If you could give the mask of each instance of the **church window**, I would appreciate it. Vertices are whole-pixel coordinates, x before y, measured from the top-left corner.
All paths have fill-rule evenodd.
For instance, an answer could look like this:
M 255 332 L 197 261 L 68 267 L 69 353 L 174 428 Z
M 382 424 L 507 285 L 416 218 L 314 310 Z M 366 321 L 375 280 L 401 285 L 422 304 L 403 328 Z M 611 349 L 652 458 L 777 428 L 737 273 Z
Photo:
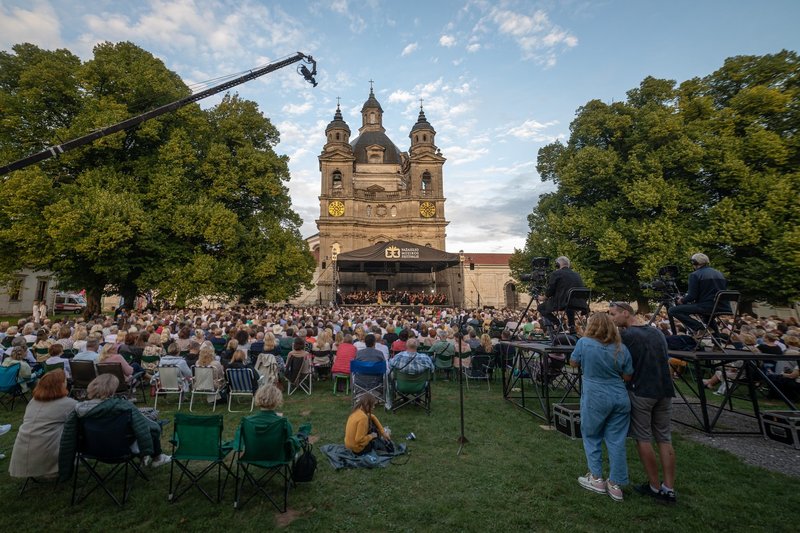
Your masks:
M 426 243 L 425 246 L 430 248 L 432 247 L 431 243 Z
M 427 135 L 423 134 L 423 142 L 426 142 L 427 140 Z
M 375 124 L 376 122 L 375 113 L 373 112 L 369 114 L 369 124 Z
M 336 134 L 336 140 L 339 141 L 340 139 L 340 134 L 338 131 Z
M 395 205 L 391 206 L 390 213 L 392 217 L 396 217 L 397 215 L 397 209 Z
M 417 135 L 415 135 L 415 142 L 419 142 L 419 136 Z
M 421 181 L 421 188 L 423 191 L 427 191 L 431 189 L 432 181 L 430 173 L 426 171 L 426 172 L 423 173 Z
M 366 210 L 366 215 L 367 217 L 371 217 L 372 215 L 372 207 L 371 205 L 367 205 Z
M 338 189 L 342 188 L 343 186 L 342 177 L 341 172 L 338 171 L 338 170 L 333 172 L 332 179 L 332 184 L 333 188 Z

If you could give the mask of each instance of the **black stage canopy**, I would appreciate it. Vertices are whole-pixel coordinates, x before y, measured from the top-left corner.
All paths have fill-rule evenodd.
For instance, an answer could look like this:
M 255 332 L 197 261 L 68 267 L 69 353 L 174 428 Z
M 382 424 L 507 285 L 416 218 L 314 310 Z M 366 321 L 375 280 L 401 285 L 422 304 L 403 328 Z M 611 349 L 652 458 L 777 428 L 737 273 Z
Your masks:
M 460 263 L 460 258 L 458 254 L 453 254 L 401 240 L 389 241 L 338 255 L 336 261 L 338 270 L 342 272 L 399 272 L 410 273 L 440 271 Z

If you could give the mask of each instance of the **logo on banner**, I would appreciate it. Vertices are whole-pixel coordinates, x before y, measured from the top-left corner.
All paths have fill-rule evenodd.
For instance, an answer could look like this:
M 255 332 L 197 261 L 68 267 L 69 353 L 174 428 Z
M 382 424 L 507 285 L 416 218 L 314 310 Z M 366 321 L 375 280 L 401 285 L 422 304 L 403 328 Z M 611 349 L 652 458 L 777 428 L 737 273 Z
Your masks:
M 385 248 L 385 257 L 388 258 L 394 258 L 399 259 L 401 256 L 400 252 L 400 248 L 394 246 L 390 246 Z

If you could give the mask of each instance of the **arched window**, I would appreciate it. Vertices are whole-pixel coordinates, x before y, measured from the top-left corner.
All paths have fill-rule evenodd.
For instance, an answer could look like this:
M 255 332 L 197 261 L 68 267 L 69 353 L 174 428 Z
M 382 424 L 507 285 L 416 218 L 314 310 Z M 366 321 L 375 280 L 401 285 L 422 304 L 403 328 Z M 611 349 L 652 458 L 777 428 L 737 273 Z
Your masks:
M 337 170 L 333 172 L 332 179 L 332 185 L 334 189 L 339 189 L 343 187 L 342 176 L 340 171 Z
M 372 209 L 371 205 L 367 205 L 366 210 L 366 215 L 367 217 L 371 217 L 372 215 Z
M 338 131 L 336 134 L 336 140 L 339 141 L 340 139 L 340 134 Z
M 391 217 L 396 217 L 397 215 L 397 210 L 396 206 L 392 205 L 390 209 L 390 213 Z
M 419 136 L 417 135 L 415 135 L 415 142 L 419 142 Z
M 376 123 L 376 119 L 374 111 L 369 114 L 369 124 L 374 124 Z
M 423 142 L 426 142 L 427 140 L 427 135 L 423 134 Z
M 427 191 L 431 189 L 432 182 L 431 174 L 427 171 L 422 174 L 421 184 L 421 188 L 423 191 Z

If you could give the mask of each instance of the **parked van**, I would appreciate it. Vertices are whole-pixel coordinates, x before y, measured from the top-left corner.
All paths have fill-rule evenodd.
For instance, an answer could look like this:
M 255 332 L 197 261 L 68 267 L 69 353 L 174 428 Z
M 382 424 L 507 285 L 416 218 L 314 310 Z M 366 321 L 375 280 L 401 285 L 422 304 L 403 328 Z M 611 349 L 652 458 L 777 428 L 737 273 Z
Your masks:
M 85 299 L 82 295 L 73 293 L 57 293 L 55 301 L 55 311 L 58 313 L 67 313 L 71 312 L 77 314 L 79 314 L 83 312 L 87 304 Z

